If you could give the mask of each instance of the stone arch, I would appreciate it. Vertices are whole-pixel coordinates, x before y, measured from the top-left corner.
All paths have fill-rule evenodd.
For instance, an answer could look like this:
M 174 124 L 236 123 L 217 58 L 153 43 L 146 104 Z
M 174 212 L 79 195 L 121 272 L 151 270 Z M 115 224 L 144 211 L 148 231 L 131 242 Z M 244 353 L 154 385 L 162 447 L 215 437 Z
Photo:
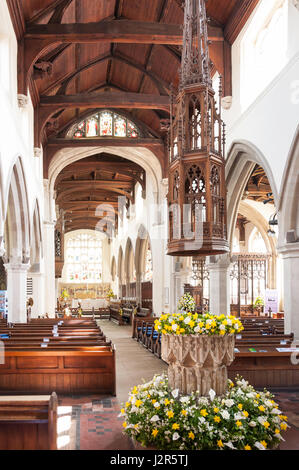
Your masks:
M 146 251 L 148 244 L 151 246 L 151 243 L 149 234 L 143 224 L 139 226 L 135 247 L 135 258 L 136 274 L 141 276 L 144 271 L 145 267 L 146 255 Z
M 231 250 L 233 243 L 234 229 L 236 224 L 239 205 L 249 178 L 256 164 L 259 164 L 265 170 L 273 193 L 276 208 L 278 205 L 278 193 L 274 177 L 268 161 L 255 145 L 247 141 L 240 141 L 233 143 L 228 153 L 228 157 L 226 161 L 226 174 L 227 196 L 227 227 L 228 239 Z
M 124 268 L 125 275 L 127 284 L 129 282 L 133 282 L 133 278 L 134 270 L 136 271 L 134 255 L 134 250 L 132 241 L 130 237 L 127 240 L 125 249 Z
M 18 259 L 21 263 L 28 263 L 30 254 L 30 222 L 27 187 L 22 162 L 19 156 L 11 169 L 8 180 L 9 182 L 6 193 L 5 229 L 5 246 L 6 256 L 9 261 L 12 258 Z
M 239 213 L 251 221 L 261 234 L 268 252 L 271 256 L 268 267 L 268 287 L 274 290 L 277 286 L 276 276 L 277 258 L 278 255 L 276 245 L 277 247 L 277 241 L 276 237 L 269 237 L 267 233 L 269 227 L 268 220 L 256 209 L 244 201 L 241 201 L 239 207 Z
M 299 239 L 299 204 L 298 200 L 299 188 L 299 127 L 298 125 L 291 147 L 285 169 L 282 181 L 278 209 L 278 216 L 280 229 L 279 234 L 279 247 L 283 246 L 286 242 L 286 235 L 288 231 L 295 231 L 295 241 Z
M 122 276 L 123 278 L 123 262 L 124 264 L 123 255 L 123 250 L 121 246 L 119 247 L 118 258 L 117 273 L 119 280 L 121 286 L 122 280 L 123 282 Z
M 41 223 L 39 205 L 37 198 L 35 201 L 33 215 L 31 222 L 31 246 L 30 253 L 31 269 L 36 270 L 40 270 L 40 262 L 43 255 L 42 238 Z
M 5 190 L 3 181 L 2 170 L 2 159 L 0 154 L 0 238 L 2 243 L 2 238 L 4 234 L 5 214 L 5 204 L 4 200 Z M 0 245 L 1 247 L 1 242 Z
M 115 281 L 116 273 L 116 263 L 115 256 L 112 257 L 111 266 L 111 278 L 113 282 Z
M 162 170 L 161 163 L 155 154 L 147 148 L 141 147 L 116 147 L 110 146 L 104 147 L 100 147 L 82 147 L 77 149 L 73 148 L 66 148 L 59 151 L 54 155 L 49 166 L 48 174 L 49 184 L 49 189 L 50 197 L 54 198 L 54 187 L 56 179 L 60 172 L 67 166 L 79 160 L 89 157 L 98 153 L 105 153 L 118 155 L 141 166 L 145 170 L 147 175 L 150 179 L 155 203 L 160 203 L 164 195 L 160 193 L 160 183 L 162 180 Z

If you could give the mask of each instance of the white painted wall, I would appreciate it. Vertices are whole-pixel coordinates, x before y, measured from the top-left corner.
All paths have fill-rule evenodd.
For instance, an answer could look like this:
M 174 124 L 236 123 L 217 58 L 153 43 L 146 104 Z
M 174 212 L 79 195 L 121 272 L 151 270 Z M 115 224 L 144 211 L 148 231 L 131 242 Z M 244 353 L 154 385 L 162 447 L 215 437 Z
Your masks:
M 35 205 L 37 200 L 39 204 L 41 220 L 43 219 L 43 201 L 42 158 L 38 158 L 34 156 L 33 132 L 34 126 L 33 122 L 34 116 L 33 108 L 30 97 L 28 97 L 28 105 L 24 108 L 20 108 L 18 104 L 17 85 L 17 42 L 11 21 L 6 2 L 2 1 L 0 4 L 0 101 L 1 105 L 0 110 L 0 172 L 1 176 L 0 181 L 1 197 L 4 208 L 0 222 L 0 236 L 3 236 L 4 225 L 7 208 L 8 195 L 12 170 L 17 158 L 21 158 L 25 176 L 25 184 L 28 198 L 30 225 L 32 221 Z M 40 295 L 44 296 L 43 288 L 42 291 L 33 293 L 33 297 Z M 14 289 L 11 285 L 10 294 L 18 297 L 17 291 L 13 295 Z M 16 312 L 11 312 L 12 318 L 17 318 Z M 13 279 L 13 273 L 10 273 L 9 279 Z M 18 304 L 9 303 L 9 305 L 15 305 L 16 310 Z

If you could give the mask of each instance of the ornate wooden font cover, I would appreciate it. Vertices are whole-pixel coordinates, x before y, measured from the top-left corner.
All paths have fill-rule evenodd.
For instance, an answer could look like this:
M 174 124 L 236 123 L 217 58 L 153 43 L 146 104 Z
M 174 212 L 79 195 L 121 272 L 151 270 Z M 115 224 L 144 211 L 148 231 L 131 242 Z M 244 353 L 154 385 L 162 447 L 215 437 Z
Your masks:
M 226 193 L 224 163 L 225 128 L 221 116 L 221 78 L 220 83 L 219 103 L 217 107 L 211 78 L 205 0 L 185 0 L 183 51 L 179 91 L 176 100 L 172 99 L 171 121 L 169 133 L 170 151 L 168 204 L 169 204 L 169 231 L 168 254 L 174 256 L 205 256 L 225 253 L 229 251 L 226 229 Z

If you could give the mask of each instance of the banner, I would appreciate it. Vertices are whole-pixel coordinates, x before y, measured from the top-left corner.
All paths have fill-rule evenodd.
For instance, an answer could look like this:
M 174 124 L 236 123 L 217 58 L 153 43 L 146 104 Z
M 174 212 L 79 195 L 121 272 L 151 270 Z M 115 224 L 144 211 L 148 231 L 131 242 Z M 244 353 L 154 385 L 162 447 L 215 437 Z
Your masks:
M 276 289 L 267 289 L 265 293 L 265 303 L 264 312 L 267 313 L 269 312 L 269 309 L 271 309 L 271 313 L 278 313 L 279 311 L 278 292 Z

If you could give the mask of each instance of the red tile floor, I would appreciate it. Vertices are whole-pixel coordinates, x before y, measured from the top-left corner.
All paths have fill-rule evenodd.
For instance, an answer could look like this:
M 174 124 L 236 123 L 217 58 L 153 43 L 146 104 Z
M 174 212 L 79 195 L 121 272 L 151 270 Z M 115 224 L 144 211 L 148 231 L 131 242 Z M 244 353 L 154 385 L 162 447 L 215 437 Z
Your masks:
M 118 417 L 120 408 L 117 398 L 93 396 L 66 396 L 64 397 L 59 397 L 58 420 L 58 448 L 62 450 L 133 450 L 134 448 L 130 440 L 122 433 L 122 419 Z M 281 450 L 299 450 L 299 391 L 280 391 L 274 393 L 282 411 L 288 416 L 289 420 L 290 428 L 285 435 L 285 441 L 281 445 Z

